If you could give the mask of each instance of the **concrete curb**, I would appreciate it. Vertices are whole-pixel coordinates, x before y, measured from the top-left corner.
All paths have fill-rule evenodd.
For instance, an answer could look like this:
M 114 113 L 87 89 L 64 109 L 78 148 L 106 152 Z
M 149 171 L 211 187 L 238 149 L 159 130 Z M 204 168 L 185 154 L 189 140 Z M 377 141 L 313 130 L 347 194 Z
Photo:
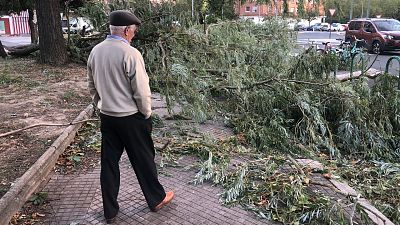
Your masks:
M 359 198 L 358 202 L 362 207 L 364 209 L 362 209 L 375 224 L 380 225 L 395 225 L 395 224 L 377 209 L 372 205 L 364 198 Z M 338 180 L 329 180 L 335 187 L 343 193 L 350 195 L 354 195 L 357 196 L 358 194 L 354 189 L 347 184 L 342 182 L 336 181 Z
M 0 200 L 0 225 L 8 225 L 11 218 L 24 204 L 39 186 L 42 182 L 46 181 L 58 158 L 65 149 L 71 143 L 82 123 L 68 126 L 63 132 L 37 161 L 19 178 L 16 179 L 15 183 L 5 195 Z M 93 112 L 93 106 L 91 104 L 76 117 L 74 121 L 78 121 L 90 118 Z
M 365 72 L 367 73 L 364 76 L 368 77 L 370 79 L 374 79 L 378 76 L 383 73 L 382 71 L 372 68 Z M 336 78 L 341 81 L 346 81 L 350 79 L 350 72 L 346 73 L 336 75 Z M 354 71 L 352 77 L 355 79 L 361 77 L 361 71 Z
M 372 221 L 374 224 L 379 225 L 396 225 L 391 221 L 383 214 L 376 208 L 364 198 L 360 198 L 358 202 L 362 207 L 364 209 L 362 209 L 368 216 Z M 349 195 L 356 196 L 358 195 L 357 191 L 355 190 L 346 183 L 333 179 L 327 179 L 332 185 L 342 193 L 345 195 Z M 308 159 L 296 159 L 297 163 L 303 167 L 309 167 L 312 169 L 322 170 L 325 167 L 319 162 L 314 160 Z

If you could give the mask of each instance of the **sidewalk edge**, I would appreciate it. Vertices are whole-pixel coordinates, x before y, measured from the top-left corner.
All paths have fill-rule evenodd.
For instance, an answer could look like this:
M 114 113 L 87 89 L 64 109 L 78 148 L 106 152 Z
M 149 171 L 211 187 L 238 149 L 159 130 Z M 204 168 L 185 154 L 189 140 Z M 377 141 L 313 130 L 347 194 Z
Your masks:
M 8 225 L 11 218 L 24 204 L 30 196 L 48 176 L 55 165 L 58 158 L 61 154 L 72 141 L 74 138 L 78 130 L 82 125 L 82 123 L 68 126 L 63 132 L 52 144 L 40 158 L 19 178 L 16 179 L 14 184 L 9 190 L 0 200 L 0 219 L 1 217 L 0 225 Z M 90 118 L 93 113 L 93 106 L 90 104 L 76 117 L 74 121 L 84 120 Z

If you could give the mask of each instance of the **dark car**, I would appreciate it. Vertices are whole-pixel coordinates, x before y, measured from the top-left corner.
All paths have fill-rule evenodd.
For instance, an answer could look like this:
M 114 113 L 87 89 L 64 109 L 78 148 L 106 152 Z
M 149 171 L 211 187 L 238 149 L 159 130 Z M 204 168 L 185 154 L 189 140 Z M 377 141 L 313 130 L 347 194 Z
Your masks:
M 321 24 L 322 23 L 316 23 L 312 25 L 307 28 L 307 31 L 316 31 L 320 30 Z
M 346 30 L 345 39 L 347 41 L 354 41 L 354 38 L 360 39 L 364 39 L 367 48 L 372 52 L 376 54 L 384 51 L 400 49 L 400 22 L 394 19 L 374 18 L 365 18 L 363 19 L 357 19 L 350 21 L 350 22 Z
M 307 26 L 303 24 L 297 24 L 294 28 L 295 31 L 303 31 L 307 30 Z

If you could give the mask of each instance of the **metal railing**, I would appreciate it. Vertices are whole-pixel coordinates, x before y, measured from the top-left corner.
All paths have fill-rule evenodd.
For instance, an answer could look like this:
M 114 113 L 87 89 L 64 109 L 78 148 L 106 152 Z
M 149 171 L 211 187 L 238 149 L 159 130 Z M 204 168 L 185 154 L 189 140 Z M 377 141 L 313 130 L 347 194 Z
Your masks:
M 389 68 L 392 60 L 397 60 L 399 64 L 399 68 L 400 66 L 400 57 L 398 56 L 393 56 L 389 58 L 386 64 L 385 73 L 389 73 Z M 399 69 L 398 82 L 398 90 L 400 90 L 400 71 Z

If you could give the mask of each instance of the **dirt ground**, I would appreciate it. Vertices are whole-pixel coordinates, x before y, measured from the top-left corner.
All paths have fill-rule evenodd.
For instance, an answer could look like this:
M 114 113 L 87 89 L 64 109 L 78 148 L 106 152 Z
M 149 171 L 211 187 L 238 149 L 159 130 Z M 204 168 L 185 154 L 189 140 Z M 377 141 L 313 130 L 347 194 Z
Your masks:
M 70 64 L 59 67 L 53 67 L 36 63 L 35 58 L 17 58 L 15 59 L 0 59 L 0 134 L 4 133 L 38 123 L 65 123 L 70 122 L 90 103 L 90 99 L 86 84 L 86 65 Z M 22 175 L 46 150 L 66 127 L 49 127 L 41 126 L 12 135 L 0 138 L 0 198 L 4 195 L 16 179 Z

